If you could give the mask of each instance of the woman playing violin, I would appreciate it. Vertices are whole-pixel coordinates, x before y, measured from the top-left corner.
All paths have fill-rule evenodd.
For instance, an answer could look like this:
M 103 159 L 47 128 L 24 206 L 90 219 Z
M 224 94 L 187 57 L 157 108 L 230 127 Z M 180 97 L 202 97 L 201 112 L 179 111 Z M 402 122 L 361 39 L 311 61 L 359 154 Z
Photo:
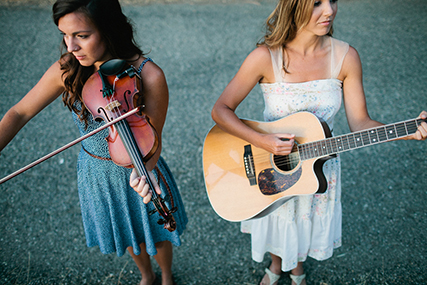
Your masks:
M 156 189 L 156 193 L 169 196 L 177 210 L 173 215 L 177 225 L 176 230 L 170 232 L 157 223 L 158 215 L 149 213 L 154 207 L 150 204 L 151 192 L 147 187 L 145 177 L 140 179 L 134 170 L 130 183 L 131 169 L 118 166 L 111 160 L 106 139 L 108 131 L 104 130 L 83 141 L 78 160 L 78 189 L 85 233 L 88 246 L 98 246 L 104 254 L 115 252 L 121 257 L 127 250 L 133 258 L 140 271 L 142 278 L 140 284 L 153 284 L 155 275 L 150 262 L 150 256 L 154 256 L 162 271 L 162 284 L 172 284 L 172 245 L 180 245 L 180 236 L 186 227 L 187 219 L 178 189 L 167 165 L 160 155 L 161 151 L 161 136 L 166 117 L 168 105 L 168 89 L 165 77 L 161 69 L 138 48 L 134 40 L 133 31 L 117 0 L 58 0 L 53 6 L 53 19 L 63 37 L 63 45 L 67 51 L 45 73 L 37 84 L 15 105 L 5 114 L 0 123 L 0 151 L 6 146 L 25 124 L 39 112 L 61 95 L 64 103 L 71 111 L 74 121 L 83 135 L 101 126 L 102 122 L 95 121 L 82 100 L 82 90 L 89 77 L 96 72 L 103 63 L 111 59 L 123 59 L 141 75 L 140 93 L 144 98 L 144 112 L 157 134 L 158 148 L 146 163 L 146 167 Z

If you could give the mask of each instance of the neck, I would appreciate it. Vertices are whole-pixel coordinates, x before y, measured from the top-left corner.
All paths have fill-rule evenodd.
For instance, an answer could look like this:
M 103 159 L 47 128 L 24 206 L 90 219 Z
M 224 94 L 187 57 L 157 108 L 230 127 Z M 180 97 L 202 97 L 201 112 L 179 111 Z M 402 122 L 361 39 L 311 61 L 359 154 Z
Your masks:
M 286 49 L 289 49 L 295 52 L 304 56 L 315 53 L 317 50 L 322 49 L 325 45 L 326 36 L 308 35 L 307 33 L 301 32 L 295 37 L 295 39 L 290 42 L 286 45 Z

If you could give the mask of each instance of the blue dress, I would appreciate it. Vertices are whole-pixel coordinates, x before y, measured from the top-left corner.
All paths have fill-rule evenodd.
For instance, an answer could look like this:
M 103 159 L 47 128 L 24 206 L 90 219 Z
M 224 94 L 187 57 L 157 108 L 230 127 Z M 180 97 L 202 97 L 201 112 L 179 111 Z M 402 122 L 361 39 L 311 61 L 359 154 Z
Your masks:
M 78 157 L 77 168 L 78 188 L 84 228 L 87 244 L 90 247 L 98 245 L 102 253 L 106 254 L 116 252 L 118 256 L 122 256 L 130 245 L 137 256 L 142 252 L 138 244 L 145 243 L 147 253 L 152 256 L 157 254 L 155 243 L 167 240 L 177 247 L 181 244 L 180 237 L 188 221 L 178 188 L 171 172 L 163 158 L 159 158 L 157 166 L 153 172 L 161 188 L 163 198 L 168 192 L 165 180 L 173 197 L 165 200 L 169 210 L 173 204 L 178 209 L 173 215 L 177 225 L 176 231 L 170 232 L 157 223 L 160 217 L 158 213 L 149 214 L 154 208 L 152 203 L 144 204 L 142 198 L 129 185 L 131 169 L 118 166 L 110 160 L 108 146 L 105 138 L 108 136 L 108 128 L 86 139 L 82 143 L 82 148 Z M 88 126 L 85 130 L 85 125 L 73 111 L 73 118 L 82 136 L 103 125 L 105 123 L 95 121 L 91 115 L 88 119 Z M 158 170 L 163 175 L 164 181 L 159 175 Z

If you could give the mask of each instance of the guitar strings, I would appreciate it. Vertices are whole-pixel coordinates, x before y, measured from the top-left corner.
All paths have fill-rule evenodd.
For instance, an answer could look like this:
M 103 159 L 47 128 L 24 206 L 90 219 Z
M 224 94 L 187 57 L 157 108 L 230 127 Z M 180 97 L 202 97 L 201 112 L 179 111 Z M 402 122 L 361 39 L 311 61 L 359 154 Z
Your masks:
M 263 153 L 265 154 L 260 154 L 251 156 L 251 157 L 256 164 L 261 163 L 271 163 L 271 161 L 280 168 L 284 167 L 287 168 L 293 168 L 290 166 L 298 164 L 300 160 L 298 152 L 294 152 L 289 155 L 277 156 L 279 155 L 273 155 L 267 152 Z
M 279 156 L 266 152 L 265 153 L 251 156 L 251 159 L 258 163 L 273 163 L 280 168 L 292 169 L 295 166 L 302 160 L 327 156 L 348 150 L 379 143 L 391 140 L 392 139 L 412 134 L 416 132 L 419 125 L 423 120 L 418 118 L 419 119 L 410 120 L 394 124 L 379 127 L 374 129 L 361 131 L 340 136 L 327 138 L 321 141 L 310 142 L 300 145 L 295 146 L 293 151 L 288 155 Z

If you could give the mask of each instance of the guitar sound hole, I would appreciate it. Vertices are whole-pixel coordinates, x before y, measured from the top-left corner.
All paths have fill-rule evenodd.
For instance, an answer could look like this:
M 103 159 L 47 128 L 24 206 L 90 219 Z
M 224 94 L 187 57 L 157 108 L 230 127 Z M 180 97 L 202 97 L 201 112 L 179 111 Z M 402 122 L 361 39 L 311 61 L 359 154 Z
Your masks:
M 294 148 L 293 150 L 290 154 L 285 156 L 273 155 L 273 161 L 277 168 L 282 171 L 286 171 L 285 172 L 294 170 L 299 164 L 300 160 L 299 159 L 299 154 L 297 150 L 297 148 L 294 144 Z

